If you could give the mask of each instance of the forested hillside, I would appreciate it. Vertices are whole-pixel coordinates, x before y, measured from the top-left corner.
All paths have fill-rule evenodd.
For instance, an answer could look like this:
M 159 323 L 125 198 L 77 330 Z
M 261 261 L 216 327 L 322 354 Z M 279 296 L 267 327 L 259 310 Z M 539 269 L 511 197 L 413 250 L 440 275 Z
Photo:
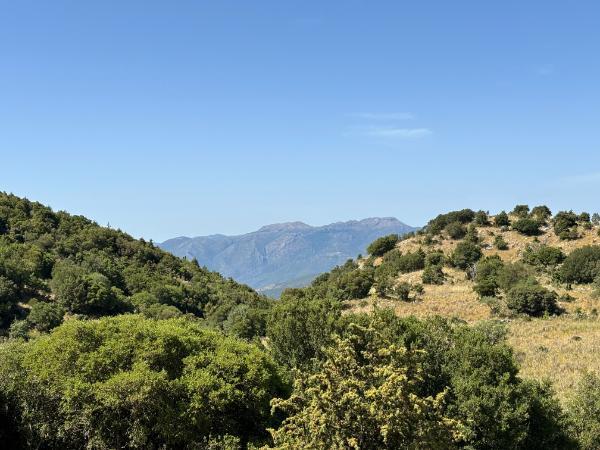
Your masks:
M 249 316 L 259 318 L 269 302 L 251 289 L 198 266 L 197 262 L 183 260 L 157 248 L 153 243 L 134 239 L 121 231 L 99 226 L 86 218 L 53 211 L 49 207 L 0 192 L 0 331 L 16 335 L 48 330 L 62 322 L 63 316 L 96 317 L 136 311 L 150 317 L 173 317 L 188 314 L 203 318 L 211 324 L 236 331 L 239 335 L 250 337 L 264 332 L 264 319 L 255 321 L 258 328 L 245 327 L 245 318 Z
M 600 445 L 600 378 L 592 372 L 582 377 L 566 396 L 558 397 L 552 384 L 521 372 L 521 355 L 511 348 L 515 323 L 554 324 L 556 319 L 595 323 L 594 312 L 583 307 L 600 272 L 596 245 L 597 227 L 586 214 L 560 213 L 551 218 L 549 211 L 519 207 L 511 214 L 495 215 L 467 210 L 439 216 L 418 234 L 401 240 L 396 234 L 373 241 L 367 257 L 347 263 L 318 278 L 307 288 L 285 290 L 280 301 L 269 301 L 249 289 L 124 234 L 4 193 L 0 211 L 3 340 L 0 344 L 0 440 L 4 448 L 95 449 L 243 449 L 250 448 L 305 449 L 597 449 Z M 444 310 L 439 296 L 444 288 L 451 293 Z M 528 347 L 541 354 L 534 335 Z

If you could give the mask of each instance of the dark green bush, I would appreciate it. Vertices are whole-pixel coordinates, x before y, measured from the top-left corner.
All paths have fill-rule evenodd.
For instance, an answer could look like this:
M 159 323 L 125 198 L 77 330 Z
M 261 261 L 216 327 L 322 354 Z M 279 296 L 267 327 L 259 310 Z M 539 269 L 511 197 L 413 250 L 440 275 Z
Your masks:
M 450 238 L 456 240 L 461 239 L 465 236 L 467 231 L 465 226 L 459 222 L 452 222 L 445 226 L 445 230 Z
M 499 235 L 495 237 L 494 242 L 494 246 L 499 250 L 508 250 L 509 247 L 508 244 L 501 235 Z
M 507 307 L 512 310 L 518 313 L 526 314 L 530 316 L 539 317 L 545 314 L 558 314 L 560 311 L 557 302 L 557 294 L 545 288 L 537 283 L 531 282 L 524 282 L 516 285 L 509 290 L 507 296 Z
M 535 220 L 541 223 L 545 223 L 552 215 L 551 210 L 545 205 L 535 206 L 531 211 L 530 216 Z
M 578 237 L 576 230 L 578 220 L 578 216 L 572 211 L 561 211 L 554 216 L 553 221 L 553 227 L 555 234 L 564 240 L 577 239 Z
M 367 247 L 367 251 L 370 255 L 375 256 L 382 256 L 389 251 L 395 248 L 396 245 L 399 241 L 399 236 L 396 234 L 391 234 L 379 238 L 374 241 Z
M 425 230 L 433 234 L 438 234 L 449 224 L 453 222 L 458 222 L 462 224 L 466 224 L 472 222 L 475 216 L 475 211 L 469 209 L 465 209 L 457 211 L 452 211 L 448 213 L 439 215 L 435 218 L 429 221 Z
M 61 306 L 55 303 L 42 302 L 38 302 L 33 305 L 26 321 L 34 328 L 42 332 L 47 332 L 56 327 L 62 323 L 65 311 Z
M 480 226 L 485 226 L 489 225 L 489 221 L 488 214 L 484 211 L 480 210 L 476 212 L 474 219 L 474 223 Z
M 544 245 L 540 245 L 536 247 L 528 246 L 523 253 L 523 261 L 528 264 L 544 268 L 552 268 L 557 266 L 563 262 L 566 257 L 560 248 Z
M 510 224 L 510 220 L 507 213 L 504 211 L 502 211 L 496 215 L 494 219 L 494 222 L 497 227 L 509 226 Z
M 539 226 L 540 226 L 538 221 L 528 218 L 522 218 L 512 223 L 512 228 L 522 234 L 528 236 L 535 236 L 540 234 Z
M 441 265 L 434 264 L 430 264 L 425 267 L 422 276 L 422 281 L 424 284 L 439 285 L 444 284 L 445 276 Z
M 573 251 L 567 256 L 559 270 L 559 276 L 562 281 L 566 283 L 591 283 L 600 273 L 600 246 L 584 246 Z
M 453 265 L 461 269 L 465 270 L 470 267 L 471 267 L 481 258 L 482 254 L 480 246 L 471 242 L 465 242 L 467 241 L 458 243 L 451 257 L 451 261 Z
M 528 216 L 529 212 L 529 207 L 530 206 L 522 204 L 524 205 L 516 205 L 513 210 L 512 214 L 520 218 L 524 218 Z
M 570 415 L 572 422 L 572 431 L 578 441 L 581 450 L 596 450 L 600 448 L 600 377 L 594 373 L 584 373 L 580 381 L 575 390 L 574 396 L 570 399 L 569 406 Z

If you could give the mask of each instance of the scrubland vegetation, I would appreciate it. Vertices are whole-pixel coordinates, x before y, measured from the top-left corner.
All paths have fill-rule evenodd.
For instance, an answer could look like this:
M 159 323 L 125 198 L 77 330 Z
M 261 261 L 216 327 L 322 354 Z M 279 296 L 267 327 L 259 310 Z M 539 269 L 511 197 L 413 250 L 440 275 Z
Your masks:
M 0 324 L 3 336 L 0 345 L 0 438 L 4 448 L 172 448 L 449 449 L 597 449 L 600 445 L 600 392 L 596 292 L 600 287 L 599 215 L 567 211 L 553 215 L 547 207 L 521 205 L 496 215 L 466 209 L 436 216 L 421 232 L 401 238 L 393 234 L 369 245 L 367 257 L 351 260 L 314 280 L 307 288 L 285 290 L 279 301 L 272 301 L 243 286 L 200 267 L 196 261 L 181 260 L 124 233 L 8 194 L 0 194 Z

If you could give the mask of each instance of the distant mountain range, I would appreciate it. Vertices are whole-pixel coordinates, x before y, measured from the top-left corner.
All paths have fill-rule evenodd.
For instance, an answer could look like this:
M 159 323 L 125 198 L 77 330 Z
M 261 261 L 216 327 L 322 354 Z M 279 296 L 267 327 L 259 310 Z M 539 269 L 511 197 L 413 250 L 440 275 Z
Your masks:
M 246 284 L 268 295 L 278 297 L 281 291 L 287 287 L 299 287 L 307 285 L 314 277 L 364 252 L 369 243 L 379 237 L 392 233 L 403 234 L 418 230 L 394 218 L 370 218 L 358 221 L 339 222 L 323 226 L 314 227 L 301 222 L 293 222 L 267 225 L 254 232 L 236 236 L 217 235 L 194 237 L 179 237 L 168 240 L 158 245 L 163 249 L 181 257 L 196 258 L 201 265 Z

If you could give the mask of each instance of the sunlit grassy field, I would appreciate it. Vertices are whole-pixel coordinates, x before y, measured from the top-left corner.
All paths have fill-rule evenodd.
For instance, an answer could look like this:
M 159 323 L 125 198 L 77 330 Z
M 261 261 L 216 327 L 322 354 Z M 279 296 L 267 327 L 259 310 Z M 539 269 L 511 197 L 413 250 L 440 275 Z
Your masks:
M 569 292 L 562 286 L 552 283 L 549 277 L 539 275 L 539 282 L 561 295 L 567 293 L 575 299 L 571 302 L 559 304 L 567 312 L 560 317 L 530 319 L 514 318 L 504 319 L 509 329 L 509 341 L 514 349 L 521 367 L 521 375 L 526 378 L 551 381 L 560 399 L 564 401 L 568 398 L 572 389 L 585 371 L 600 371 L 600 320 L 597 316 L 600 306 L 600 299 L 595 298 L 591 286 L 574 286 Z M 349 311 L 370 312 L 374 306 L 393 308 L 398 315 L 424 317 L 438 315 L 446 317 L 456 317 L 471 323 L 494 318 L 489 307 L 481 302 L 473 289 L 473 282 L 468 279 L 463 271 L 445 267 L 446 282 L 442 285 L 425 285 L 423 294 L 408 302 L 381 298 L 374 295 L 366 299 L 348 301 Z M 585 245 L 600 245 L 599 227 L 578 230 L 582 238 L 571 241 L 561 241 L 549 227 L 537 238 L 524 236 L 514 231 L 503 231 L 493 225 L 478 229 L 485 255 L 498 254 L 504 261 L 511 262 L 519 261 L 526 246 L 537 242 L 562 248 L 566 254 Z M 421 237 L 417 236 L 398 243 L 398 248 L 404 253 L 424 248 L 428 250 L 438 249 L 449 255 L 459 242 L 449 239 L 442 239 L 432 245 L 425 246 Z M 413 284 L 421 282 L 422 271 L 399 275 L 398 280 Z M 500 251 L 492 247 L 495 235 L 501 235 L 509 246 L 508 250 Z M 375 266 L 381 261 L 375 260 Z

